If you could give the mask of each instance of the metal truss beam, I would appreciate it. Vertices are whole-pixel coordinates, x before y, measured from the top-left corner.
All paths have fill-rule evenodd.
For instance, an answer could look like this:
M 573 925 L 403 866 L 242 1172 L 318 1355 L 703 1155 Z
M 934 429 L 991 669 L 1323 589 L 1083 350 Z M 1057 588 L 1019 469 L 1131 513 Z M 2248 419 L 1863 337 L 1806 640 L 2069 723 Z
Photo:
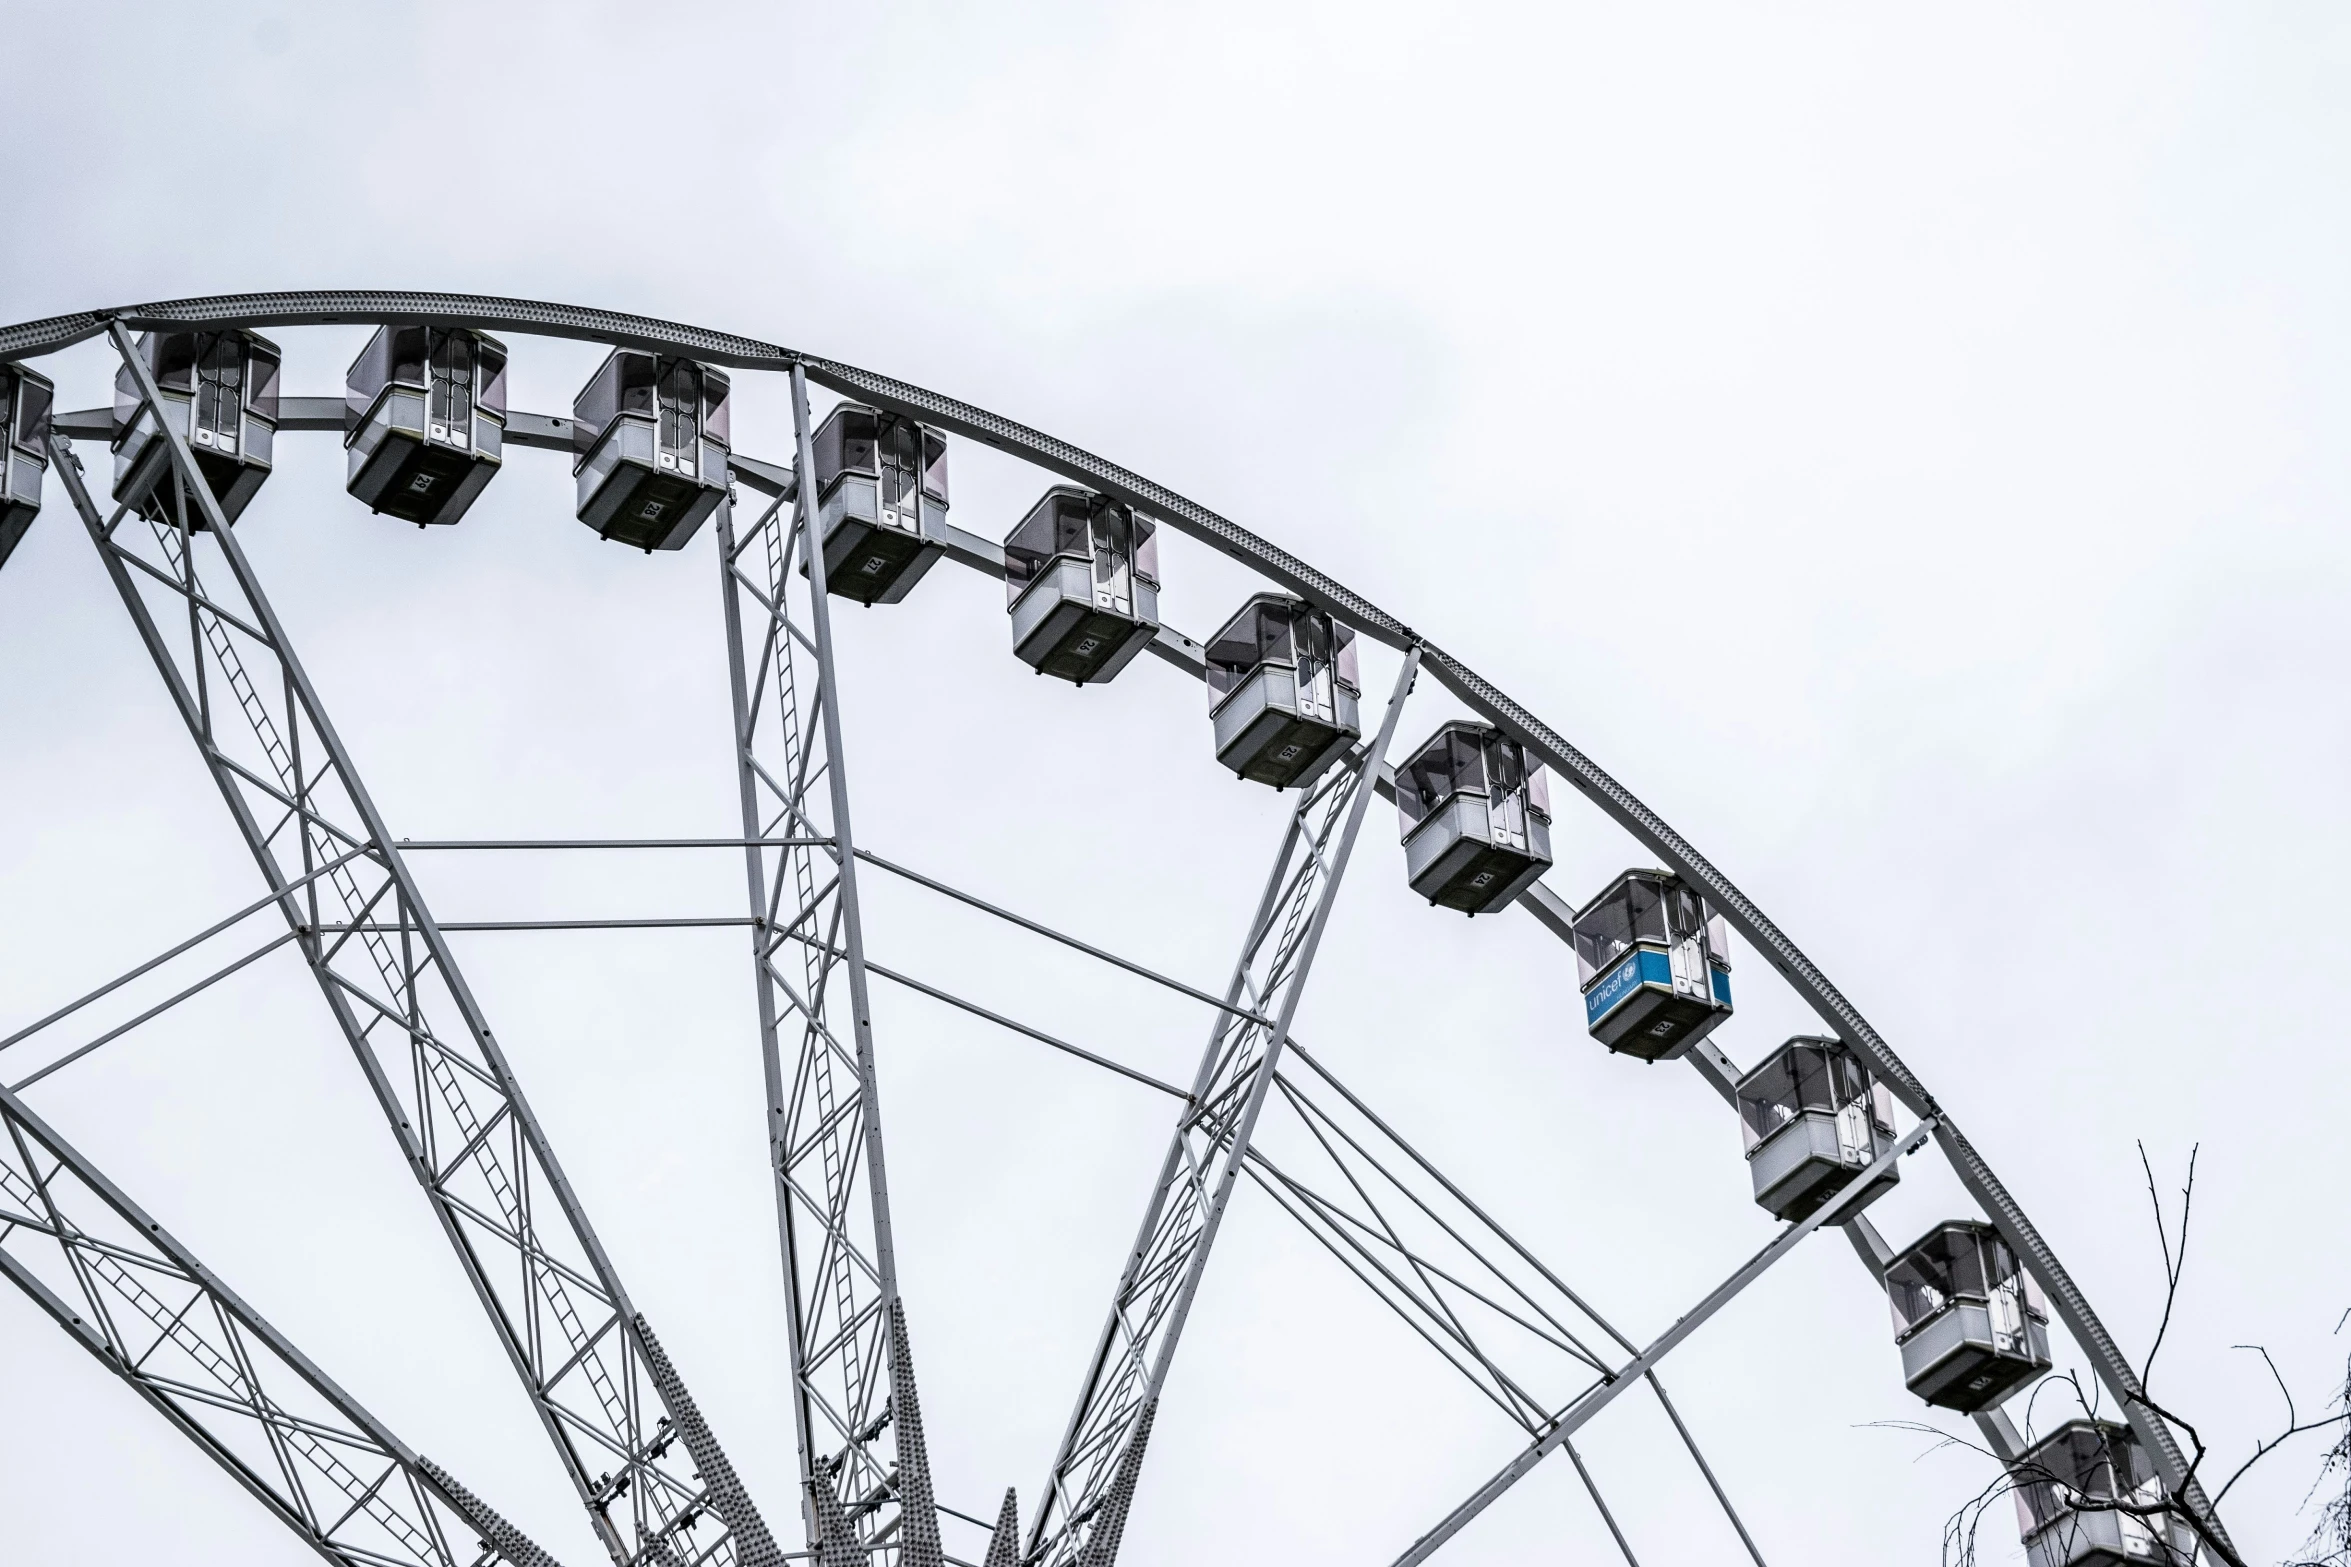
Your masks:
M 1147 1205 L 1140 1233 L 1122 1273 L 1084 1385 L 1047 1483 L 1024 1559 L 1054 1567 L 1112 1567 L 1165 1381 L 1262 1109 L 1372 793 L 1367 785 L 1390 745 L 1419 666 L 1418 649 L 1407 649 L 1375 739 L 1305 791 L 1291 817 L 1193 1083 Z
M 717 524 L 758 1022 L 783 1269 L 803 1516 L 809 1546 L 821 1559 L 941 1567 L 944 1560 L 892 1237 L 848 777 L 843 748 L 839 684 L 813 486 L 792 485 L 740 540 L 726 511 Z M 806 379 L 795 369 L 791 383 L 798 474 L 814 472 Z M 743 561 L 757 543 L 766 568 L 754 582 Z
M 610 1556 L 623 1567 L 766 1567 L 780 1559 L 771 1537 L 643 1318 L 630 1302 L 424 900 L 245 556 L 127 334 L 117 323 L 111 336 L 171 462 L 158 487 L 162 520 L 139 523 L 128 505 L 102 518 L 64 441 L 51 440 L 55 467 L 327 1001 Z M 224 569 L 210 582 L 199 571 L 200 543 Z M 168 633 L 145 592 L 158 592 L 176 629 Z M 322 861 L 345 863 L 317 877 Z
M 556 1567 L 544 1551 L 435 1464 L 406 1447 L 257 1314 L 11 1091 L 0 1089 L 0 1274 L 4 1274 L 107 1368 L 207 1453 L 324 1559 L 341 1567 Z

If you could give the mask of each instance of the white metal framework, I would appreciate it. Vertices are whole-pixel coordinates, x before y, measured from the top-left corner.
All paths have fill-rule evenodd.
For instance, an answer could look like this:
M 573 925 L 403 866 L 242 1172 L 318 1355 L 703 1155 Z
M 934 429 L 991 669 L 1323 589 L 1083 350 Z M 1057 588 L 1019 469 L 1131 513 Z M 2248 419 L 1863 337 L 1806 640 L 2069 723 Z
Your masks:
M 617 1567 L 783 1563 L 1107 1567 L 1117 1559 L 1157 1413 L 1224 1214 L 1245 1177 L 1518 1427 L 1522 1445 L 1489 1481 L 1395 1557 L 1422 1562 L 1547 1455 L 1563 1449 L 1628 1561 L 1634 1557 L 1572 1439 L 1602 1408 L 1637 1385 L 1655 1396 L 1752 1560 L 1765 1561 L 1656 1373 L 1666 1354 L 1818 1227 L 1839 1225 L 1877 1276 L 1894 1259 L 1861 1209 L 1898 1162 L 1932 1140 L 2047 1299 L 2151 1457 L 2165 1494 L 2212 1561 L 2237 1559 L 2165 1419 L 2024 1210 L 1915 1074 L 1769 918 L 1681 836 L 1556 732 L 1405 623 L 1265 540 L 1135 473 L 978 408 L 840 363 L 729 335 L 609 312 L 453 294 L 289 293 L 155 303 L 0 328 L 0 368 L 105 337 L 124 366 L 117 409 L 55 416 L 46 455 L 263 877 L 258 902 L 0 1041 L 5 1053 L 252 915 L 276 909 L 284 934 L 0 1091 L 0 1270 L 330 1562 L 421 1567 L 552 1561 L 483 1501 L 385 1430 L 34 1112 L 23 1091 L 118 1035 L 284 945 L 299 951 L 601 1542 Z M 526 845 L 408 843 L 379 814 L 134 334 L 352 324 L 557 336 L 788 380 L 796 448 L 788 465 L 726 454 L 732 497 L 713 524 L 731 690 L 741 837 L 630 841 L 741 852 L 749 912 L 721 921 L 749 932 L 787 1322 L 801 1544 L 779 1543 L 606 1254 L 449 945 L 408 866 L 417 851 Z M 1299 1004 L 1371 799 L 1394 791 L 1388 758 L 1408 697 L 1426 674 L 1625 828 L 1761 953 L 1909 1115 L 1908 1128 L 1840 1195 L 1799 1219 L 1646 1344 L 1621 1332 L 1292 1034 Z M 860 848 L 854 833 L 820 510 L 808 388 L 813 384 L 945 434 L 981 441 L 1220 551 L 1346 630 L 1401 655 L 1379 722 L 1301 789 L 1222 995 L 1210 994 Z M 930 1472 L 891 1221 L 870 987 L 899 984 L 1167 1094 L 1174 1126 L 1061 1441 L 1025 1529 L 1011 1494 L 992 1520 L 943 1505 Z M 908 881 L 1186 996 L 1209 1011 L 1209 1038 L 1191 1083 L 1171 1084 L 868 958 L 858 886 L 866 870 Z M 75 449 L 149 418 L 168 460 L 152 493 L 101 506 Z M 1003 549 L 937 521 L 917 497 L 926 549 L 1002 577 Z M 1308 1161 L 1276 1163 L 1254 1139 L 1261 1115 L 1278 1104 L 1307 1130 Z M 341 430 L 341 399 L 289 398 L 271 411 L 274 432 Z M 513 411 L 504 444 L 570 450 L 570 420 Z M 1539 880 L 1516 901 L 1564 939 L 1573 911 Z M 1710 1040 L 1686 1057 L 1730 1101 L 1739 1073 Z M 1201 645 L 1161 627 L 1150 650 L 1198 676 Z M 1996 1407 L 1976 1417 L 1991 1449 L 2015 1460 L 2022 1441 Z M 944 1518 L 980 1531 L 967 1557 L 946 1548 Z

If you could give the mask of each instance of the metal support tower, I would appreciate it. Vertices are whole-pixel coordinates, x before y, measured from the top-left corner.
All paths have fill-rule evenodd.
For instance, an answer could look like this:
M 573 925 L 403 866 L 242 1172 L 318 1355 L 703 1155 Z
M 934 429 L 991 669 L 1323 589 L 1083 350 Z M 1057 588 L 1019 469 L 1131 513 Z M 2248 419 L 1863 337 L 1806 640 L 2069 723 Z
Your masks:
M 1112 1567 L 1167 1374 L 1262 1109 L 1373 790 L 1369 786 L 1388 749 L 1421 660 L 1414 645 L 1407 648 L 1375 741 L 1357 750 L 1303 793 L 1290 820 L 1226 991 L 1225 1005 L 1251 1015 L 1220 1012 L 1151 1193 L 1138 1238 L 1123 1271 L 1082 1392 L 1048 1480 L 1024 1559 L 1056 1567 Z
M 167 521 L 144 522 L 126 505 L 102 519 L 64 442 L 51 448 L 72 500 L 326 998 L 613 1561 L 623 1567 L 770 1567 L 781 1555 L 647 1324 L 628 1299 L 417 886 L 127 332 L 118 321 L 109 331 L 140 398 L 138 416 L 155 419 L 170 456 Z M 208 581 L 198 571 L 199 543 L 207 535 L 225 573 Z M 141 589 L 154 583 L 176 628 L 168 633 Z M 337 858 L 345 862 L 315 879 L 311 870 Z
M 14 1094 L 0 1088 L 0 1270 L 70 1335 L 224 1468 L 319 1555 L 341 1567 L 556 1567 L 545 1552 L 431 1461 L 407 1448 L 253 1311 Z
M 806 378 L 796 366 L 790 373 L 798 481 L 739 540 L 725 511 L 718 524 L 741 813 L 770 1147 L 788 1303 L 787 1325 L 804 1520 L 810 1549 L 823 1560 L 896 1561 L 904 1567 L 942 1567 L 942 1546 L 894 1257 L 836 665 L 817 516 Z M 766 567 L 755 581 L 743 562 L 758 544 Z M 745 636 L 746 606 L 757 630 L 755 666 Z M 788 1067 L 783 1042 L 787 1028 L 798 1034 Z

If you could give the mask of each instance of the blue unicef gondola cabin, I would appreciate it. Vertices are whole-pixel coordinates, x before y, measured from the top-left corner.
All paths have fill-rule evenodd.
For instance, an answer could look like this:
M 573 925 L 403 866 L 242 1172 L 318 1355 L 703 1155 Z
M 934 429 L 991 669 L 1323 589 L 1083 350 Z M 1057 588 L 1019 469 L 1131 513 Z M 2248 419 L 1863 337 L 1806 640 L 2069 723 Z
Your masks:
M 1058 485 L 1048 490 L 1005 541 L 1007 603 L 1017 656 L 1037 671 L 1082 684 L 1110 680 L 1156 635 L 1158 579 L 1156 525 L 1116 501 L 1075 486 Z
M 133 350 L 157 385 L 162 415 L 189 446 L 196 467 L 227 522 L 234 523 L 270 475 L 280 407 L 279 376 L 281 357 L 275 343 L 248 330 L 146 333 L 138 337 Z M 142 410 L 136 380 L 128 364 L 117 372 L 112 442 L 115 459 L 114 498 L 155 521 L 177 522 L 170 455 L 154 412 Z M 200 512 L 191 509 L 186 521 L 191 528 L 205 526 Z
M 1907 1387 L 1929 1404 L 1971 1414 L 1992 1408 L 2051 1368 L 2046 1309 L 2012 1249 L 1993 1226 L 1976 1219 L 1941 1223 L 1898 1255 L 1885 1276 Z
M 506 350 L 496 339 L 478 332 L 413 325 L 380 327 L 347 372 L 344 421 L 348 492 L 378 513 L 423 525 L 450 525 L 458 521 L 501 466 L 506 413 Z
M 943 433 L 906 416 L 846 403 L 831 412 L 811 437 L 827 591 L 867 605 L 899 603 L 945 552 L 948 499 L 947 444 Z
M 1410 885 L 1433 904 L 1475 914 L 1505 907 L 1552 864 L 1547 775 L 1525 748 L 1487 723 L 1448 721 L 1395 771 L 1396 799 Z
M 0 365 L 0 564 L 4 564 L 29 527 L 41 505 L 43 480 L 49 459 L 47 445 L 50 432 L 53 388 L 49 379 L 21 366 Z
M 2160 1479 L 2130 1426 L 2108 1420 L 2078 1419 L 2065 1424 L 2027 1450 L 2011 1471 L 2028 1567 L 2149 1567 L 2195 1560 L 2196 1533 L 2168 1507 Z
M 573 447 L 577 518 L 604 538 L 648 550 L 681 549 L 727 498 L 731 441 L 730 381 L 722 370 L 690 360 L 630 349 L 614 349 L 574 400 Z
M 1612 1050 L 1653 1062 L 1677 1059 L 1732 1013 L 1728 928 L 1680 879 L 1664 871 L 1633 869 L 1620 876 L 1574 916 L 1575 943 L 1589 1028 L 1594 1038 Z

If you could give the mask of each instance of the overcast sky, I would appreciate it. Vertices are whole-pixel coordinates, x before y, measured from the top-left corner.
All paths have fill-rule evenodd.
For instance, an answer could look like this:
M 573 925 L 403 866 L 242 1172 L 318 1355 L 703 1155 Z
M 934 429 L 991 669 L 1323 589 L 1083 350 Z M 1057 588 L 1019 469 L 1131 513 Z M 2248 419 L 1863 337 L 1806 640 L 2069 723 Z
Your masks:
M 1628 783 L 1770 911 L 1967 1125 L 2136 1360 L 2154 1338 L 2162 1278 L 2135 1141 L 2170 1188 L 2201 1145 L 2191 1260 L 2152 1387 L 2204 1433 L 2220 1476 L 2284 1419 L 2259 1343 L 2309 1415 L 2340 1388 L 2351 1302 L 2343 1057 L 2351 502 L 2351 20 L 2329 6 L 1479 7 L 121 6 L 0 3 L 11 98 L 0 318 L 232 290 L 389 287 L 516 294 L 691 321 L 870 366 L 1062 435 L 1240 520 L 1441 640 Z M 728 833 L 735 820 L 711 542 L 649 558 L 577 526 L 557 459 L 521 452 L 461 528 L 422 534 L 345 499 L 333 442 L 295 437 L 239 531 L 396 832 L 420 837 Z M 278 958 L 36 1087 L 30 1097 L 358 1397 L 577 1567 L 597 1550 L 306 975 Z M 1691 1071 L 1612 1059 L 1585 1035 L 1568 955 L 1521 913 L 1465 922 L 1410 895 L 1387 811 L 1373 813 L 1297 1030 L 1638 1339 L 1659 1331 L 1772 1232 L 1749 1198 L 1732 1120 Z M 996 584 L 942 567 L 902 606 L 840 615 L 861 841 L 1211 986 L 1223 976 L 1287 802 L 1215 768 L 1201 690 L 1154 660 L 1076 693 L 1013 661 Z M 778 1528 L 795 1516 L 778 1285 L 742 934 L 472 936 L 459 953 L 620 1267 Z M 1032 1508 L 1170 1121 L 1150 1094 L 894 993 L 876 1002 L 902 1265 L 943 1500 L 988 1515 L 1007 1484 Z M 1240 1195 L 1163 1407 L 1123 1560 L 1385 1563 L 1514 1451 L 1514 1431 L 1252 1192 Z M 0 586 L 0 1035 L 251 899 L 259 884 L 57 486 Z M 1935 1562 L 1944 1518 L 1993 1473 L 1915 1432 L 1881 1296 L 1833 1235 L 1809 1243 L 1668 1362 L 1667 1381 L 1771 1562 Z M 68 1567 L 306 1561 L 292 1537 L 13 1292 L 0 1300 L 0 1555 Z M 1165 1077 L 1188 1075 L 1206 1023 L 892 891 L 873 895 L 872 949 Z M 737 862 L 424 864 L 442 919 L 737 912 Z M 1582 1445 L 1643 1562 L 1722 1560 L 1733 1546 L 1652 1410 L 1628 1399 Z M 1469 1564 L 1613 1559 L 1575 1474 L 1553 1459 L 1439 1558 Z M 2254 1561 L 2297 1548 L 2324 1438 L 2302 1438 L 2236 1488 L 2226 1515 Z M 1552 887 L 1578 902 L 1644 853 L 1562 789 Z M 953 521 L 1001 537 L 1047 481 L 959 444 Z M 1722 1046 L 1745 1065 L 1811 1022 L 1747 951 Z M 1254 587 L 1230 562 L 1171 545 L 1166 617 L 1198 637 Z M 515 338 L 515 405 L 560 413 L 598 356 L 586 346 Z M 1897 1242 L 1967 1207 L 1930 1154 L 1878 1212 Z M 331 395 L 363 332 L 282 332 L 290 394 Z M 737 444 L 779 458 L 791 437 L 776 388 L 745 385 Z M 51 363 L 66 407 L 105 402 L 110 368 L 94 344 Z M 1456 710 L 1425 681 L 1402 725 L 1409 743 Z M 1986 1561 L 2020 1556 L 2005 1507 L 1986 1521 Z

